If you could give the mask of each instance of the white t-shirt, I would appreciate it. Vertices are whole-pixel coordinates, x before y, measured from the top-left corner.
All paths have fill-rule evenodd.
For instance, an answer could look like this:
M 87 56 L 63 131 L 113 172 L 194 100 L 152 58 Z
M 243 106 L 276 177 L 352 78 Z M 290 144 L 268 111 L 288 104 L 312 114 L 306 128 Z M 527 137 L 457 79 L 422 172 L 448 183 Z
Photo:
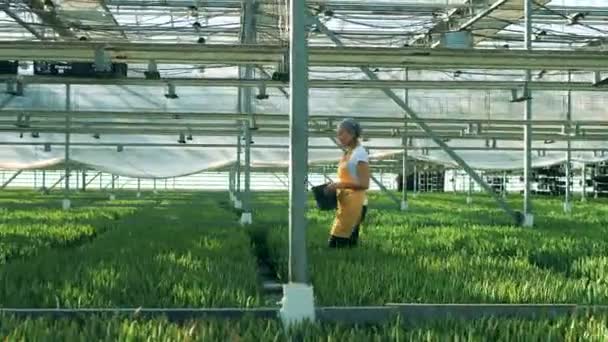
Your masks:
M 351 152 L 350 158 L 347 162 L 347 167 L 349 172 L 358 183 L 359 179 L 357 170 L 357 166 L 359 162 L 369 163 L 369 157 L 367 152 L 363 146 L 359 145 Z

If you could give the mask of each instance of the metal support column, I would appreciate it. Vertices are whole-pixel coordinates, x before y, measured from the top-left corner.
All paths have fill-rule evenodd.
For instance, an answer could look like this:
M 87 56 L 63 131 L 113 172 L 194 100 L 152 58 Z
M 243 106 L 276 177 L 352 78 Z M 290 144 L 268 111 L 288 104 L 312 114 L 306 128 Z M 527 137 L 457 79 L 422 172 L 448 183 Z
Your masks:
M 87 186 L 86 179 L 86 171 L 82 171 L 82 190 L 83 192 L 86 191 L 86 184 Z
M 596 179 L 597 175 L 598 175 L 599 163 L 595 163 L 592 172 L 592 178 L 591 176 L 593 187 L 594 199 L 597 199 L 598 197 L 598 187 Z
M 401 184 L 402 188 L 401 209 L 403 211 L 407 211 L 409 207 L 408 201 L 407 190 L 407 180 L 408 170 L 407 164 L 408 154 L 407 143 L 408 145 L 407 128 L 407 112 L 404 111 L 404 124 L 402 142 L 403 147 L 402 174 L 402 178 L 401 180 L 403 184 Z M 404 90 L 404 103 L 409 107 L 409 91 L 406 87 Z M 409 71 L 407 66 L 404 71 L 404 81 L 407 82 L 409 81 Z
M 451 147 L 434 132 L 432 128 L 425 123 L 414 110 L 409 107 L 395 92 L 388 88 L 381 89 L 381 91 L 406 112 L 410 120 L 420 127 L 423 132 L 449 156 L 453 160 L 473 178 L 484 190 L 490 194 L 501 208 L 518 224 L 522 223 L 522 215 L 511 208 L 504 200 L 501 196 L 494 191 Z M 313 17 L 317 28 L 322 32 L 336 45 L 340 47 L 344 46 L 340 39 L 320 21 L 317 17 Z M 370 79 L 377 82 L 380 78 L 368 67 L 360 67 L 361 71 Z
M 62 207 L 65 211 L 71 207 L 71 203 L 69 199 L 70 179 L 70 153 L 70 140 L 71 118 L 70 112 L 71 110 L 71 88 L 70 84 L 66 84 L 66 101 L 65 105 L 66 111 L 66 118 L 65 123 L 66 127 L 65 140 L 65 148 L 64 146 L 65 154 L 64 160 L 65 170 L 65 187 L 64 198 L 62 202 Z
M 417 163 L 418 162 L 414 161 L 413 166 L 413 196 L 416 197 L 417 197 L 418 193 L 418 178 Z
M 237 197 L 241 190 L 241 165 L 242 143 L 242 136 L 239 134 L 237 138 L 237 159 L 236 163 L 235 174 L 233 175 L 235 183 L 233 183 L 233 190 L 235 190 L 235 197 L 236 195 Z
M 137 180 L 137 190 L 136 197 L 139 198 L 141 197 L 141 178 L 138 177 Z
M 507 172 L 505 171 L 503 171 L 502 180 L 502 194 L 503 198 L 506 198 L 507 196 Z
M 452 171 L 452 181 L 453 193 L 456 194 L 457 192 L 457 171 L 458 170 L 454 169 Z
M 289 283 L 284 285 L 283 292 L 282 306 L 280 310 L 280 317 L 285 325 L 289 325 L 315 319 L 315 313 L 313 289 L 309 282 L 307 258 L 307 244 L 306 240 L 307 220 L 306 215 L 308 171 L 308 99 L 309 95 L 308 82 L 308 48 L 306 27 L 308 23 L 306 0 L 290 0 L 289 12 L 290 76 L 289 80 L 291 92 L 289 100 L 290 155 L 289 172 L 289 256 L 288 278 Z
M 587 176 L 586 167 L 587 167 L 586 163 L 583 163 L 582 170 L 582 193 L 581 202 L 583 202 L 583 203 L 587 201 L 587 180 L 586 182 Z
M 533 218 L 531 198 L 531 188 L 532 168 L 531 164 L 532 144 L 532 126 L 530 122 L 532 118 L 532 107 L 531 92 L 529 87 L 532 80 L 531 70 L 526 70 L 525 75 L 525 83 L 523 96 L 525 101 L 524 118 L 524 163 L 523 167 L 524 173 L 524 179 L 523 226 L 529 227 L 533 226 L 534 218 Z M 532 4 L 532 0 L 524 0 L 525 28 L 524 37 L 525 47 L 527 51 L 532 51 L 532 13 L 533 9 Z
M 45 190 L 46 190 L 46 170 L 42 170 L 42 189 Z
M 572 115 L 572 94 L 571 89 L 567 91 L 566 105 L 567 109 L 566 114 L 568 123 L 567 124 L 565 131 L 566 136 L 568 137 L 567 142 L 566 160 L 565 169 L 565 195 L 564 204 L 563 208 L 565 213 L 571 213 L 572 209 L 571 196 L 571 155 L 571 144 L 570 135 Z M 571 81 L 571 73 L 569 70 L 568 75 L 568 83 L 572 82 Z
M 304 0 L 291 0 L 290 13 L 290 82 L 291 95 L 289 100 L 290 104 L 290 160 L 289 171 L 290 175 L 289 212 L 289 282 L 305 284 L 309 282 L 306 247 L 306 203 L 307 199 L 306 184 L 308 164 L 308 47 L 305 28 L 307 24 L 307 8 Z
M 244 177 L 244 191 L 241 197 L 243 213 L 239 222 L 243 225 L 252 224 L 251 201 L 251 189 L 250 185 L 251 177 L 251 131 L 252 119 L 243 123 L 243 130 L 245 142 L 244 147 Z M 242 7 L 242 23 L 240 40 L 242 44 L 250 45 L 255 44 L 257 40 L 256 33 L 256 17 L 257 7 L 256 0 L 244 0 Z M 253 115 L 253 89 L 250 87 L 241 88 L 240 109 L 251 118 Z M 239 68 L 240 78 L 249 79 L 254 79 L 254 65 L 246 65 Z
M 473 182 L 471 176 L 467 177 L 468 181 L 468 189 L 467 193 L 466 202 L 468 204 L 472 204 L 473 200 L 472 198 L 473 186 Z

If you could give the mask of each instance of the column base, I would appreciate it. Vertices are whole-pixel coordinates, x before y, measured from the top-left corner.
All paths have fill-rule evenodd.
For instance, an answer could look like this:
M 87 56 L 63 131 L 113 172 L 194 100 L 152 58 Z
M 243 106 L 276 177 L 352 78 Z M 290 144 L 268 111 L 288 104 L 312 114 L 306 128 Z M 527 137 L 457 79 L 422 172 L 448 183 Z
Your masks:
M 533 227 L 534 223 L 534 215 L 532 214 L 525 214 L 523 215 L 523 219 L 522 226 L 525 227 Z
M 315 311 L 313 287 L 306 284 L 298 283 L 283 284 L 283 296 L 281 302 L 282 307 L 279 311 L 279 315 L 282 321 L 284 326 L 289 326 L 300 323 L 304 321 L 315 321 Z
M 68 199 L 63 199 L 62 202 L 62 208 L 63 210 L 67 210 L 71 208 L 71 201 Z
M 466 204 L 470 205 L 471 203 L 472 205 L 473 201 L 472 197 L 468 196 L 466 198 Z
M 116 200 L 116 198 L 114 194 L 110 194 L 109 196 L 109 200 L 112 201 Z
M 401 204 L 400 209 L 401 207 L 401 211 L 407 211 L 409 209 L 409 205 L 407 201 L 402 201 Z
M 241 214 L 240 222 L 241 225 L 251 225 L 252 223 L 252 213 L 248 212 L 249 213 L 245 212 Z
M 242 201 L 237 199 L 235 199 L 234 204 L 234 208 L 237 209 L 242 209 Z
M 140 198 L 141 196 L 141 192 L 137 192 L 136 194 L 136 198 Z
M 572 209 L 573 207 L 571 202 L 565 202 L 564 204 L 563 202 L 563 207 L 564 213 L 568 214 L 572 212 Z

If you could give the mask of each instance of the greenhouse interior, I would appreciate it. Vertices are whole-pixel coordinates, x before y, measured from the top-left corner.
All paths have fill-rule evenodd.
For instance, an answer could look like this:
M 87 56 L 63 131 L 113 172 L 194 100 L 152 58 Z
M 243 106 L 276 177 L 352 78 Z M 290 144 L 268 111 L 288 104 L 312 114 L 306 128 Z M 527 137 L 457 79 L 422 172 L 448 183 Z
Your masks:
M 608 79 L 608 0 L 5 0 L 0 3 L 0 78 L 6 86 L 0 97 L 0 340 L 8 341 L 607 341 L 608 337 Z

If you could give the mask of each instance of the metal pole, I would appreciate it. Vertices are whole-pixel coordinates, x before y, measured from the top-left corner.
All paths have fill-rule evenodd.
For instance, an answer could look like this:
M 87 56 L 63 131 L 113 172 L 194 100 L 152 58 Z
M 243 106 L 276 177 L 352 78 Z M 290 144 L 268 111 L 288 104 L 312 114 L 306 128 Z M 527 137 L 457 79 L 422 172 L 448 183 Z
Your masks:
M 466 200 L 467 205 L 472 203 L 472 198 L 473 184 L 472 179 L 469 175 L 468 178 L 468 190 Z
M 33 187 L 35 191 L 37 188 L 37 172 L 35 169 L 33 174 L 34 176 L 34 185 Z
M 598 170 L 600 165 L 599 163 L 595 163 L 592 172 L 592 179 L 594 195 L 594 199 L 597 199 L 598 197 L 598 185 L 596 180 L 598 175 Z
M 46 170 L 42 170 L 42 189 L 46 189 Z
M 236 184 L 233 183 L 233 190 L 235 185 L 236 185 L 236 196 L 241 190 L 241 166 L 242 140 L 242 136 L 239 134 L 237 138 L 237 154 L 236 171 L 234 175 L 233 176 L 233 181 L 236 181 Z
M 587 176 L 586 167 L 586 163 L 583 163 L 582 170 L 582 193 L 581 202 L 586 202 L 587 200 L 586 195 L 587 189 L 587 185 L 586 180 Z
M 244 190 L 242 198 L 243 200 L 243 211 L 250 216 L 251 212 L 251 204 L 250 202 L 251 198 L 250 189 L 251 169 L 250 165 L 251 161 L 251 137 L 249 125 L 247 122 L 245 125 L 245 156 L 244 165 L 245 169 L 244 186 Z M 251 224 L 249 216 L 242 219 L 242 223 Z
M 115 182 L 116 178 L 114 174 L 111 174 L 112 179 L 111 180 L 111 189 L 114 190 L 115 188 Z
M 70 180 L 70 169 L 69 165 L 70 161 L 70 138 L 71 118 L 70 114 L 71 106 L 71 88 L 70 84 L 66 84 L 66 100 L 65 104 L 66 112 L 66 118 L 65 125 L 66 123 L 65 146 L 64 148 L 65 152 L 64 162 L 65 166 L 65 192 L 63 202 L 63 209 L 69 209 L 71 205 L 69 198 Z
M 302 0 L 290 0 L 290 76 L 289 80 L 291 92 L 290 101 L 290 162 L 289 169 L 290 177 L 289 188 L 289 281 L 295 283 L 309 283 L 308 271 L 306 243 L 306 203 L 307 199 L 306 188 L 308 164 L 308 51 L 306 34 L 307 16 L 306 2 Z
M 452 183 L 453 189 L 454 194 L 458 193 L 457 192 L 457 171 L 458 170 L 454 169 L 452 171 L 452 177 L 453 185 Z
M 251 137 L 251 126 L 253 120 L 244 122 L 245 152 L 244 158 L 245 166 L 244 193 L 242 197 L 242 205 L 243 213 L 240 220 L 241 224 L 252 224 L 251 209 Z M 248 45 L 256 43 L 256 7 L 255 0 L 245 0 L 243 11 L 243 21 L 241 42 Z M 241 104 L 241 108 L 244 114 L 247 114 L 249 118 L 253 118 L 253 99 L 251 87 L 246 87 L 241 90 L 242 97 Z M 246 65 L 240 69 L 240 76 L 246 79 L 254 79 L 254 67 L 251 65 Z
M 413 196 L 416 197 L 418 192 L 418 178 L 417 163 L 415 160 L 413 163 L 413 169 L 414 167 L 413 174 Z
M 86 189 L 86 184 L 87 186 L 86 179 L 86 171 L 82 171 L 82 191 L 85 191 Z
M 408 141 L 407 134 L 407 124 L 408 122 L 407 117 L 407 113 L 408 112 L 404 111 L 404 135 L 402 139 L 402 144 L 404 147 L 403 151 L 402 172 L 402 189 L 401 210 L 404 211 L 408 210 L 407 183 L 407 166 L 408 152 L 407 145 Z M 409 91 L 406 87 L 404 90 L 404 103 L 409 107 Z M 404 79 L 406 82 L 409 81 L 409 69 L 406 67 L 404 71 Z
M 524 120 L 526 122 L 524 126 L 524 163 L 523 167 L 524 173 L 524 182 L 523 225 L 528 227 L 533 226 L 533 219 L 531 197 L 531 186 L 532 168 L 531 164 L 532 144 L 532 125 L 529 123 L 532 118 L 532 107 L 531 92 L 529 86 L 532 79 L 531 70 L 526 70 L 525 75 L 524 97 L 525 101 Z M 532 0 L 525 0 L 524 12 L 525 16 L 525 30 L 524 34 L 525 48 L 528 52 L 532 50 L 532 42 L 531 38 L 532 32 Z
M 565 174 L 566 178 L 565 183 L 565 195 L 564 212 L 569 213 L 572 211 L 571 196 L 571 141 L 572 140 L 568 139 L 567 142 L 566 160 L 565 169 Z M 572 119 L 572 104 L 571 102 L 572 94 L 571 90 L 568 90 L 567 95 L 566 103 L 567 107 L 566 113 L 568 122 L 566 129 L 566 134 L 568 138 L 570 137 L 570 131 L 571 127 L 570 122 Z M 569 70 L 568 75 L 568 82 L 571 83 L 571 73 Z
M 503 197 L 507 197 L 507 172 L 505 171 L 503 171 L 502 184 L 502 193 Z

